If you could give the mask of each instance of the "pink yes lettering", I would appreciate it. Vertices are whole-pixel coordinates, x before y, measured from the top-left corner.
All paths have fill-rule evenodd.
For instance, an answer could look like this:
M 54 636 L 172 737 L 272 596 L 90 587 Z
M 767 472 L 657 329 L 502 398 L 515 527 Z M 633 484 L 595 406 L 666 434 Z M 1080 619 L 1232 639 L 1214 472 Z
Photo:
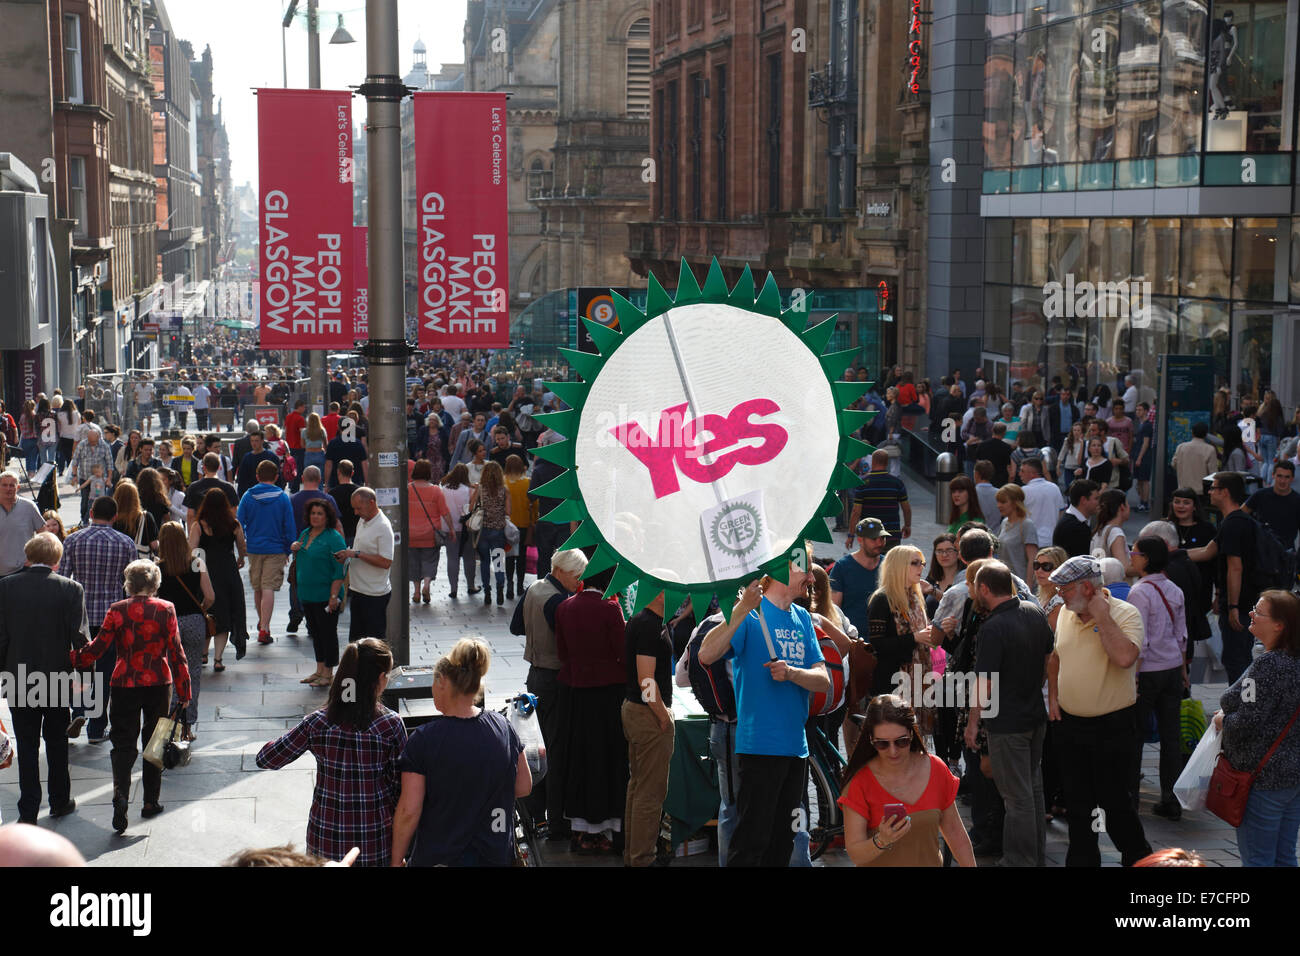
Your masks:
M 688 404 L 684 403 L 665 409 L 660 413 L 655 436 L 650 435 L 636 422 L 625 423 L 609 430 L 617 440 L 648 469 L 656 500 L 680 491 L 679 472 L 689 480 L 706 484 L 723 478 L 737 465 L 760 465 L 777 457 L 788 442 L 788 431 L 775 423 L 750 421 L 754 417 L 762 417 L 781 411 L 780 406 L 770 399 L 756 398 L 737 405 L 728 415 L 706 414 L 694 419 L 688 417 Z M 736 445 L 753 439 L 762 439 L 757 444 Z M 707 464 L 703 459 L 712 456 L 713 460 Z M 708 435 L 701 443 L 700 435 Z

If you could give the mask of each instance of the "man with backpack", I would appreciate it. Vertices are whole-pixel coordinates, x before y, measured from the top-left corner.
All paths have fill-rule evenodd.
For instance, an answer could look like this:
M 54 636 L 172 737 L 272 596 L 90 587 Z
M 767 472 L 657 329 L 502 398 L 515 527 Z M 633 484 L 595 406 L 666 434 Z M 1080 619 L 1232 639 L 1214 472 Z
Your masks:
M 751 583 L 743 590 L 727 622 L 718 624 L 705 637 L 697 653 L 698 663 L 706 668 L 723 659 L 732 660 L 737 715 L 735 749 L 742 780 L 736 791 L 737 819 L 728 850 L 728 866 L 787 866 L 794 846 L 794 826 L 806 787 L 807 741 L 805 731 L 809 710 L 809 693 L 830 691 L 831 684 L 809 612 L 792 602 L 805 589 L 809 574 L 791 562 L 787 584 L 769 577 Z

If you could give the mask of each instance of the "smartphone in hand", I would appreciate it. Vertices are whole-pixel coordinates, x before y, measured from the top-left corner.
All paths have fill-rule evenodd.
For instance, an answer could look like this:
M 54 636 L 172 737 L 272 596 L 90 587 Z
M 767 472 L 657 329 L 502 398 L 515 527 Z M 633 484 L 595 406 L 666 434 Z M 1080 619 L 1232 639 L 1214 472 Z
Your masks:
M 883 821 L 888 821 L 892 819 L 897 823 L 902 821 L 907 815 L 904 804 L 895 802 L 886 804 L 883 809 Z

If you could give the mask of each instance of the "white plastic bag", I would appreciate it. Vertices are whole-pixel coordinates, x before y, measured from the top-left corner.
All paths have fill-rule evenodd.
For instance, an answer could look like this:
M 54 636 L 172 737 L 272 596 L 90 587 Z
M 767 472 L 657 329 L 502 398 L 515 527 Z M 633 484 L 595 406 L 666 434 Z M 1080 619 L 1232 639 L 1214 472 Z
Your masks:
M 1174 785 L 1174 794 L 1184 809 L 1190 811 L 1204 810 L 1211 777 L 1222 746 L 1222 734 L 1211 722 Z
M 534 784 L 545 776 L 547 768 L 546 746 L 542 733 L 536 710 L 536 698 L 529 694 L 522 694 L 510 701 L 507 719 L 523 744 Z

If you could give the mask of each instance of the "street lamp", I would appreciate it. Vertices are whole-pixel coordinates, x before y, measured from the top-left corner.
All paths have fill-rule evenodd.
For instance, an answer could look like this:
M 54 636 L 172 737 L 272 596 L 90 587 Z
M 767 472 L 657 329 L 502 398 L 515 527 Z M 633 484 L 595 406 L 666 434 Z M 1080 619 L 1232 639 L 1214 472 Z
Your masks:
M 346 44 L 355 43 L 354 39 L 343 26 L 343 16 L 340 12 L 338 15 L 338 24 L 336 29 L 329 42 L 331 44 Z

